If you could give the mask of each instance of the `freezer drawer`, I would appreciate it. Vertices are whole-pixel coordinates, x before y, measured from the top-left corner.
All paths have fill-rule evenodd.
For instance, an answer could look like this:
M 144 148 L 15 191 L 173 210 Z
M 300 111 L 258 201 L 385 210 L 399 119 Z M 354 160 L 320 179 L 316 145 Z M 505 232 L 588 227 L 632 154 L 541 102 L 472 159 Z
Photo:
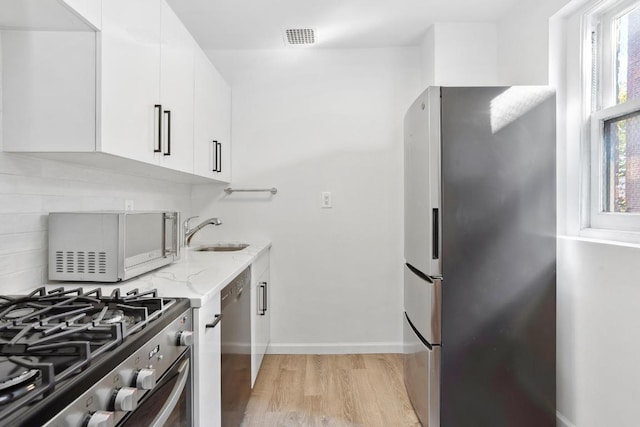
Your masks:
M 442 283 L 440 279 L 426 277 L 412 267 L 405 264 L 404 269 L 404 308 L 413 325 L 427 342 L 432 345 L 441 343 L 441 287 Z
M 420 421 L 424 427 L 440 427 L 440 346 L 434 346 L 428 347 L 419 337 L 411 325 L 405 312 L 404 317 L 404 353 L 403 357 L 405 385 L 411 402 Z

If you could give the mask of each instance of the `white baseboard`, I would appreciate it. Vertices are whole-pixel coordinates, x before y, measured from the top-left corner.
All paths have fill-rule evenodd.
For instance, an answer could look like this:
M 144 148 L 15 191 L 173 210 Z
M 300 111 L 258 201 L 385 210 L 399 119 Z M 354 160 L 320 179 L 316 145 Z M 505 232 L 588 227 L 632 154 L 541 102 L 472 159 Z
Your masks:
M 271 354 L 365 354 L 388 353 L 402 353 L 403 346 L 400 341 L 399 343 L 330 343 L 332 344 L 322 343 L 292 344 L 288 343 L 270 343 L 266 353 Z
M 557 411 L 556 410 L 557 427 L 576 427 L 576 425 L 571 422 L 559 412 Z

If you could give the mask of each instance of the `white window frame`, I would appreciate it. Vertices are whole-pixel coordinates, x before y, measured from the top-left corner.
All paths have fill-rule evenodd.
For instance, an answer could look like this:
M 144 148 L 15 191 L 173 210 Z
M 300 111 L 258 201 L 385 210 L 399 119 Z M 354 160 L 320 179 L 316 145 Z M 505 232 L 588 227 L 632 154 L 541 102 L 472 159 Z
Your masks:
M 592 237 L 598 237 L 616 240 L 640 242 L 640 214 L 604 212 L 603 190 L 604 142 L 604 123 L 608 120 L 640 111 L 640 100 L 628 101 L 622 104 L 616 104 L 615 81 L 615 41 L 612 24 L 615 19 L 629 11 L 640 0 L 624 0 L 620 1 L 600 1 L 584 15 L 583 26 L 584 32 L 583 67 L 583 107 L 588 113 L 589 128 L 586 133 L 585 137 L 589 155 L 583 159 L 589 172 L 589 184 L 585 190 L 583 208 L 583 234 Z M 595 46 L 593 37 L 596 33 Z

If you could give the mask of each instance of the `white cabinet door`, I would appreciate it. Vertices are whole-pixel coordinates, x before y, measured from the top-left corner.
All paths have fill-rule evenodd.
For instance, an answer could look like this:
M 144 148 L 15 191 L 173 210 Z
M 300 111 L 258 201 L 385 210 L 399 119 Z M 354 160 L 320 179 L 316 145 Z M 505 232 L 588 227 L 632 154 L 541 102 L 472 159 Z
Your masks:
M 109 0 L 103 2 L 103 17 L 101 37 L 101 71 L 99 79 L 101 86 L 100 94 L 101 120 L 97 150 L 149 163 L 157 163 L 157 157 L 154 153 L 158 143 L 158 109 L 153 106 L 160 103 L 160 68 L 161 0 Z
M 1 38 L 2 62 L 2 114 L 4 151 L 59 151 L 90 152 L 95 149 L 96 88 L 95 84 L 96 64 L 95 50 L 96 34 L 87 32 L 47 31 L 4 31 Z
M 207 325 L 212 326 L 218 319 L 217 315 L 221 315 L 220 306 L 219 294 L 201 308 L 194 309 L 195 326 L 197 337 L 195 344 L 194 399 L 195 426 L 210 427 L 219 427 L 221 423 L 221 385 L 220 381 L 221 375 L 221 364 L 220 331 L 222 320 L 214 327 L 207 327 Z
M 251 353 L 252 367 L 251 371 L 252 383 L 252 388 L 255 383 L 262 361 L 267 350 L 270 339 L 270 284 L 269 253 L 268 252 L 255 261 L 252 265 L 252 282 L 251 309 L 252 313 Z
M 194 138 L 194 168 L 195 174 L 227 182 L 231 180 L 231 91 L 229 86 L 208 59 L 204 52 L 197 50 L 195 65 L 195 109 Z
M 160 93 L 163 110 L 163 131 L 162 152 L 160 158 L 160 164 L 171 169 L 193 173 L 194 79 L 194 57 L 197 46 L 196 42 L 170 7 L 162 0 L 161 49 L 161 64 L 160 73 L 161 89 Z
M 252 387 L 256 379 L 270 340 L 270 309 L 269 305 L 270 297 L 270 273 L 268 269 L 262 274 L 253 288 L 256 303 L 254 321 L 252 327 Z

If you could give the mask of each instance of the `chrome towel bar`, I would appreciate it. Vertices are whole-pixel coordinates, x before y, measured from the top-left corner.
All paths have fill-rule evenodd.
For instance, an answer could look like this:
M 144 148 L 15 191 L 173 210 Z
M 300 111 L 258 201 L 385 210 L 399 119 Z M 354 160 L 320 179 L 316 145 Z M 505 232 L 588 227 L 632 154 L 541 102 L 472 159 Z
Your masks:
M 278 192 L 277 188 L 273 187 L 269 189 L 234 189 L 229 187 L 224 189 L 224 193 L 231 194 L 235 192 L 269 192 L 274 195 Z

